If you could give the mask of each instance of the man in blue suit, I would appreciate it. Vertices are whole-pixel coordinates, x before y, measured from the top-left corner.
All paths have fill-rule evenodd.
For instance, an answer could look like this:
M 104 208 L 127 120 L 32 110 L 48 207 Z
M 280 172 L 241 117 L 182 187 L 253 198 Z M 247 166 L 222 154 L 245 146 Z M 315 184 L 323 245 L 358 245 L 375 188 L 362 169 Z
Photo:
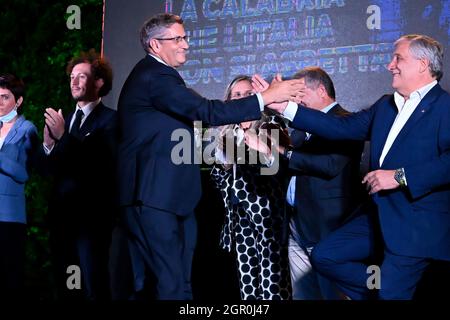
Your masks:
M 193 121 L 200 120 L 212 125 L 221 125 L 259 119 L 265 104 L 285 101 L 294 96 L 299 88 L 298 80 L 293 80 L 273 85 L 264 92 L 238 100 L 224 102 L 217 100 L 207 100 L 188 88 L 175 68 L 182 66 L 186 60 L 186 52 L 189 47 L 182 19 L 178 16 L 171 14 L 159 14 L 146 21 L 141 30 L 141 42 L 147 54 L 134 68 L 128 77 L 121 91 L 118 107 L 120 132 L 119 156 L 118 160 L 120 193 L 119 200 L 124 212 L 123 217 L 128 230 L 136 293 L 140 292 L 145 288 L 144 283 L 152 282 L 152 292 L 157 299 L 192 299 L 190 280 L 192 258 L 196 240 L 196 225 L 194 209 L 200 199 L 201 187 L 199 166 L 192 161 L 178 163 L 172 158 L 174 149 L 179 142 L 175 134 L 185 132 L 190 139 L 189 149 L 193 150 Z
M 432 260 L 450 260 L 450 96 L 438 83 L 443 74 L 443 49 L 441 44 L 427 35 L 406 35 L 395 41 L 395 52 L 388 68 L 393 76 L 392 85 L 396 92 L 382 97 L 370 108 L 345 118 L 338 118 L 291 103 L 272 106 L 292 120 L 292 126 L 331 139 L 371 140 L 370 170 L 362 181 L 372 196 L 371 201 L 365 208 L 364 213 L 333 233 L 316 247 L 312 254 L 312 261 L 318 271 L 336 282 L 343 292 L 353 299 L 366 299 L 369 292 L 367 266 L 361 262 L 373 254 L 375 238 L 382 235 L 384 255 L 380 268 L 381 281 L 378 294 L 380 299 L 411 299 L 423 272 Z

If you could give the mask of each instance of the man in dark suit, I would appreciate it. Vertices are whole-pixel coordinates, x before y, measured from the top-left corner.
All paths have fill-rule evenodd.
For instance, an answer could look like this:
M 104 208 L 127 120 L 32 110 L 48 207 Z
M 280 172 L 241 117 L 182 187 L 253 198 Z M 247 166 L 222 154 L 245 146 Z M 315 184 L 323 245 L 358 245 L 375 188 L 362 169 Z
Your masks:
M 438 41 L 423 35 L 406 35 L 397 40 L 392 60 L 388 66 L 393 76 L 392 86 L 397 91 L 392 95 L 385 95 L 370 108 L 350 116 L 341 118 L 328 115 L 290 103 L 286 106 L 273 106 L 292 121 L 292 126 L 331 139 L 349 139 L 360 140 L 371 139 L 370 160 L 371 171 L 363 179 L 371 196 L 371 201 L 363 210 L 366 214 L 361 215 L 333 233 L 317 246 L 312 254 L 313 265 L 324 275 L 336 281 L 340 288 L 352 299 L 367 298 L 369 289 L 377 288 L 380 299 L 411 299 L 423 272 L 433 259 L 450 261 L 450 95 L 437 84 L 443 74 L 443 47 Z M 384 245 L 384 256 L 379 271 L 376 265 L 369 269 L 361 261 L 370 256 L 374 248 L 374 238 L 381 235 Z
M 333 141 L 299 130 L 294 130 L 291 134 L 294 149 L 290 151 L 280 147 L 281 151 L 288 159 L 288 163 L 293 175 L 288 188 L 288 202 L 294 206 L 294 213 L 290 222 L 289 253 L 290 269 L 294 299 L 339 299 L 337 291 L 328 280 L 320 276 L 312 269 L 309 257 L 314 246 L 331 232 L 337 229 L 359 204 L 361 194 L 359 170 L 363 141 Z M 305 86 L 301 96 L 301 104 L 312 109 L 342 117 L 350 114 L 335 101 L 335 91 L 333 82 L 327 73 L 319 67 L 307 67 L 295 74 L 293 78 L 300 79 Z
M 259 119 L 264 105 L 276 101 L 282 101 L 294 96 L 298 87 L 298 81 L 293 80 L 274 85 L 262 93 L 242 99 L 230 101 L 226 103 L 216 100 L 207 100 L 187 87 L 175 68 L 185 64 L 188 41 L 181 18 L 172 14 L 159 14 L 146 21 L 141 30 L 141 42 L 147 54 L 134 68 L 123 86 L 118 105 L 120 132 L 119 158 L 120 204 L 124 209 L 124 220 L 128 227 L 133 265 L 135 269 L 135 292 L 143 290 L 145 281 L 150 280 L 155 284 L 154 293 L 157 299 L 192 299 L 190 280 L 191 263 L 196 240 L 196 225 L 194 209 L 200 198 L 201 189 L 199 168 L 191 159 L 193 140 L 193 121 L 200 120 L 212 125 L 219 125 Z M 173 151 L 178 142 L 179 135 L 188 137 L 189 142 L 181 155 Z M 190 159 L 179 164 L 179 156 Z M 145 266 L 146 272 L 142 272 L 141 266 Z M 147 280 L 145 274 L 149 275 Z
M 72 96 L 76 102 L 75 111 L 64 120 L 61 110 L 57 111 L 48 107 L 45 114 L 44 145 L 46 170 L 54 177 L 54 188 L 49 205 L 50 241 L 56 275 L 59 298 L 83 298 L 91 300 L 109 299 L 108 254 L 113 220 L 116 208 L 115 153 L 117 122 L 116 112 L 104 106 L 100 99 L 110 91 L 112 83 L 112 70 L 109 64 L 93 51 L 70 60 L 67 68 Z M 79 266 L 81 273 L 81 291 L 75 278 L 68 278 L 77 274 L 77 270 L 68 268 L 72 265 Z

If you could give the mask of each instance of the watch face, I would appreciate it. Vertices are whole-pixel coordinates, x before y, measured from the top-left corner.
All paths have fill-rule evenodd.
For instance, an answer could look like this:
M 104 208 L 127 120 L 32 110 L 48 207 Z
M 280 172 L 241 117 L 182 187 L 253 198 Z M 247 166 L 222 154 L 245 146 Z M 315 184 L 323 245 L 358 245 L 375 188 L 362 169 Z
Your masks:
M 403 170 L 399 169 L 398 169 L 395 171 L 394 178 L 401 186 L 405 185 L 404 173 Z

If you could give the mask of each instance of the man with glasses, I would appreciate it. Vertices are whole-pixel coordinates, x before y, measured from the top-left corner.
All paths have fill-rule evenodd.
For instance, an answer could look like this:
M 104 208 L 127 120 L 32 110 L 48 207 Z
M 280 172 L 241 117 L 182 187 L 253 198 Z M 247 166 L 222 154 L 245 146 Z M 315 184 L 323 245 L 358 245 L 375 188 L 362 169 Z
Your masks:
M 141 42 L 147 54 L 134 68 L 123 86 L 118 107 L 121 136 L 119 151 L 120 204 L 123 209 L 123 217 L 130 236 L 129 242 L 135 281 L 135 291 L 139 294 L 144 288 L 144 282 L 149 280 L 156 285 L 153 291 L 157 299 L 192 299 L 190 280 L 192 258 L 196 240 L 196 225 L 194 209 L 200 198 L 201 188 L 199 167 L 191 161 L 187 163 L 175 164 L 171 157 L 172 151 L 179 141 L 172 141 L 172 133 L 178 129 L 188 133 L 193 147 L 193 121 L 200 120 L 212 125 L 221 125 L 259 119 L 265 104 L 284 101 L 294 97 L 300 87 L 298 79 L 273 84 L 264 92 L 238 100 L 226 102 L 205 99 L 187 87 L 175 68 L 182 66 L 186 61 L 186 52 L 189 46 L 181 17 L 171 14 L 159 14 L 146 21 L 141 30 Z M 152 279 L 146 279 L 145 275 L 151 275 Z

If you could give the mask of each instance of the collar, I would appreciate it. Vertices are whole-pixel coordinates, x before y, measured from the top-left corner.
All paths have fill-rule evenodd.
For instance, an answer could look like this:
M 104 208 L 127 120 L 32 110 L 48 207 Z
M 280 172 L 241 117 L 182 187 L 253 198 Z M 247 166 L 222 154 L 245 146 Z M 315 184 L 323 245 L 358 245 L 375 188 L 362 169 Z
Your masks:
M 416 90 L 410 94 L 409 99 L 413 100 L 417 99 L 420 102 L 431 89 L 437 84 L 437 80 L 435 80 L 430 83 Z M 399 112 L 405 103 L 407 101 L 404 97 L 397 92 L 395 92 L 394 95 L 394 99 L 396 106 L 398 108 Z
M 93 101 L 89 103 L 83 107 L 80 107 L 77 103 L 75 110 L 75 115 L 78 110 L 82 110 L 83 114 L 86 119 L 89 115 L 94 109 L 101 101 L 101 98 L 97 99 L 99 100 Z
M 328 111 L 330 111 L 333 107 L 337 105 L 338 104 L 336 101 L 332 103 L 326 107 L 320 110 L 320 111 L 324 113 L 328 113 Z
M 150 53 L 147 55 L 149 55 L 155 59 L 159 62 L 167 66 L 170 66 L 166 63 L 159 57 Z

